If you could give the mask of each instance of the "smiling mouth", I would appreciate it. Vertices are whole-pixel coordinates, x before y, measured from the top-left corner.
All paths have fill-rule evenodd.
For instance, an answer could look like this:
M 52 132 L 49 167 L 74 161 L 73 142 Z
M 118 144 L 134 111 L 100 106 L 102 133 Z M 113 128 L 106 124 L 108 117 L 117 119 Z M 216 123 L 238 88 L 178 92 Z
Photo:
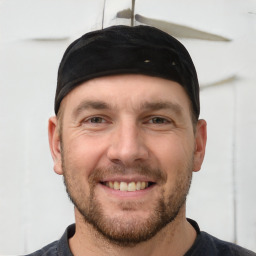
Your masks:
M 132 192 L 136 191 L 143 190 L 153 185 L 155 183 L 151 182 L 139 181 L 126 182 L 120 181 L 122 182 L 116 181 L 109 181 L 100 183 L 112 189 L 122 191 Z

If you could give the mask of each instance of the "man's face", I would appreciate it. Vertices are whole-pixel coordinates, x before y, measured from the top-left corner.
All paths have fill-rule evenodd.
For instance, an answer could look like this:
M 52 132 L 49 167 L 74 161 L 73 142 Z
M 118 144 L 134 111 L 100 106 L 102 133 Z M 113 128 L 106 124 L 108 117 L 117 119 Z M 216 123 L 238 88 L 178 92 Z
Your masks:
M 124 246 L 130 246 L 149 239 L 174 219 L 182 211 L 184 212 L 184 206 L 191 180 L 193 170 L 200 170 L 202 159 L 198 160 L 197 147 L 197 136 L 193 129 L 189 100 L 183 88 L 178 84 L 168 80 L 140 75 L 119 75 L 93 79 L 77 87 L 66 96 L 62 102 L 62 110 L 60 144 L 60 153 L 55 165 L 56 172 L 63 174 L 68 193 L 80 215 L 97 230 L 112 242 Z

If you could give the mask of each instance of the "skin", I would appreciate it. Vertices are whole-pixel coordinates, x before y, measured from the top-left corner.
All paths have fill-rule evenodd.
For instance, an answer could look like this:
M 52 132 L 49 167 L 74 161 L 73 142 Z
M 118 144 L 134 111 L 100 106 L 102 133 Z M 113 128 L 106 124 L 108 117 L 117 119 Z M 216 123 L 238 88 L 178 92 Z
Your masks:
M 176 255 L 183 255 L 192 246 L 197 233 L 187 221 L 185 215 L 185 201 L 193 172 L 199 171 L 204 157 L 206 141 L 206 124 L 205 120 L 199 120 L 195 126 L 192 122 L 189 99 L 182 86 L 175 82 L 159 78 L 140 75 L 118 75 L 93 79 L 82 84 L 70 92 L 63 100 L 61 104 L 61 118 L 53 117 L 49 119 L 49 140 L 51 151 L 54 161 L 54 169 L 57 174 L 64 175 L 67 188 L 75 204 L 76 233 L 69 241 L 70 247 L 74 255 L 105 255 Z M 165 206 L 164 211 L 174 218 L 157 230 L 153 236 L 141 242 L 122 243 L 112 240 L 97 230 L 84 215 L 93 208 L 92 219 L 102 214 L 100 221 L 104 224 L 107 231 L 114 232 L 114 237 L 121 237 L 121 232 L 126 237 L 133 234 L 140 234 L 142 230 L 150 231 L 159 218 L 159 201 Z M 104 186 L 104 182 L 115 181 L 150 181 L 154 185 L 146 189 L 135 192 L 120 192 Z

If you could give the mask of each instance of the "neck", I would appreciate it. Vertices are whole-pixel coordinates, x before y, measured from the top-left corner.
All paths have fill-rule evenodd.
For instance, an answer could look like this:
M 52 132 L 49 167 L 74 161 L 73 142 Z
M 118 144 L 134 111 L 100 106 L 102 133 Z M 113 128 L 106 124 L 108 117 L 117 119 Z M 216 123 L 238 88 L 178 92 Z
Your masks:
M 132 247 L 121 247 L 108 241 L 100 234 L 88 223 L 86 223 L 80 213 L 75 209 L 76 229 L 75 235 L 69 240 L 69 243 L 72 253 L 77 256 L 88 255 L 88 256 L 101 255 L 99 256 L 111 255 L 115 256 L 120 255 L 128 256 L 132 255 L 135 256 L 139 255 L 152 256 L 150 255 L 158 256 L 162 255 L 179 256 L 183 255 L 187 252 L 194 242 L 196 237 L 196 232 L 189 222 L 188 223 L 185 217 L 185 204 L 175 219 L 164 228 L 157 233 L 154 237 L 147 241 L 138 244 Z

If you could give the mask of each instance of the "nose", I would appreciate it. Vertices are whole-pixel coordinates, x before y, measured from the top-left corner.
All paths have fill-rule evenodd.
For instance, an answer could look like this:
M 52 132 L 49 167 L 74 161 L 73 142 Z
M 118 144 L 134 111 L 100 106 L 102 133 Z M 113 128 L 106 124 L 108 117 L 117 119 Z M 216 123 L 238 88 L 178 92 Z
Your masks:
M 113 136 L 112 134 L 111 139 L 110 145 L 108 149 L 107 155 L 108 159 L 112 162 L 121 164 L 127 167 L 140 162 L 144 161 L 148 158 L 149 154 L 148 150 L 145 144 L 145 138 L 143 138 L 142 133 L 139 128 L 135 123 L 131 122 L 121 123 L 113 132 Z

